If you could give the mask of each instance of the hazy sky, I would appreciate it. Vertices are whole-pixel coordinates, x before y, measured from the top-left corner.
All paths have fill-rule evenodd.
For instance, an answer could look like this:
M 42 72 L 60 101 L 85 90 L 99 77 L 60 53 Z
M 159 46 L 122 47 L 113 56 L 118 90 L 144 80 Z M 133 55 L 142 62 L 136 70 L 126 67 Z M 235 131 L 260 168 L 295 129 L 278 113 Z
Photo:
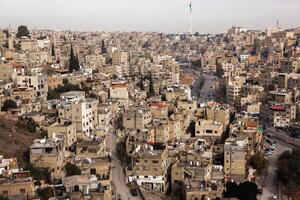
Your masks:
M 27 25 L 31 28 L 43 28 L 81 30 L 127 31 L 148 31 L 171 32 L 179 32 L 188 31 L 190 19 L 189 16 L 189 0 L 0 0 L 0 27 L 6 27 L 10 24 L 14 27 L 23 24 Z M 203 33 L 217 33 L 225 30 L 232 25 L 236 25 L 243 26 L 249 29 L 262 29 L 276 25 L 277 18 L 283 28 L 300 26 L 300 0 L 193 0 L 193 18 L 194 30 Z

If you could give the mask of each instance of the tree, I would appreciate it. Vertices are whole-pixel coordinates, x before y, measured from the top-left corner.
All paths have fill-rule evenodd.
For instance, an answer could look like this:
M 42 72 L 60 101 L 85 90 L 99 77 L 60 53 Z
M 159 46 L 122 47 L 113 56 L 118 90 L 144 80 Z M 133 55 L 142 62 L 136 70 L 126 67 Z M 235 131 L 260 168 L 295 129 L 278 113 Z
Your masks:
M 246 182 L 241 183 L 238 185 L 234 182 L 227 182 L 225 186 L 226 188 L 223 194 L 224 198 L 235 198 L 235 197 L 241 200 L 256 200 L 256 197 L 258 193 L 258 189 L 256 184 L 253 182 L 246 181 Z
M 67 177 L 77 175 L 81 175 L 81 171 L 79 167 L 73 164 L 69 163 L 67 163 L 64 168 L 65 169 L 66 175 Z
M 9 200 L 9 198 L 4 196 L 0 195 L 0 200 Z
M 282 153 L 278 160 L 277 166 L 278 166 L 277 176 L 279 181 L 281 182 L 284 188 L 284 192 L 289 193 L 294 193 L 300 190 L 300 149 L 295 149 L 291 151 L 293 152 L 287 151 L 283 153 Z
M 38 196 L 42 199 L 40 200 L 47 200 L 51 197 L 54 197 L 54 192 L 52 187 L 48 187 L 41 189 L 40 187 L 37 191 Z
M 195 32 L 194 36 L 197 37 L 201 36 L 200 35 L 199 32 Z
M 5 100 L 2 107 L 2 111 L 8 111 L 8 109 L 13 108 L 17 108 L 17 106 L 16 102 L 10 99 L 6 100 Z
M 261 174 L 262 170 L 265 168 L 266 162 L 266 161 L 263 156 L 260 152 L 258 152 L 252 156 L 250 160 L 250 164 L 253 168 L 257 170 L 258 174 Z
M 60 98 L 60 94 L 63 93 L 71 91 L 82 91 L 82 89 L 78 86 L 80 85 L 69 84 L 71 83 L 67 83 L 62 86 L 56 87 L 58 88 L 50 89 L 48 90 L 47 99 L 49 100 L 54 99 L 58 99 Z
M 71 45 L 70 55 L 69 64 L 69 72 L 78 71 L 80 70 L 80 67 L 78 57 L 75 56 L 73 48 L 73 45 Z
M 51 52 L 51 54 L 54 58 L 55 56 L 55 50 L 54 43 L 52 43 Z
M 258 189 L 257 185 L 253 182 L 245 181 L 247 182 L 241 183 L 239 184 L 238 189 L 237 198 L 239 198 L 241 200 L 256 200 L 256 197 L 258 193 Z
M 237 196 L 238 190 L 238 185 L 234 182 L 226 182 L 226 186 L 225 184 L 226 190 L 224 192 L 224 197 L 227 198 L 233 198 Z
M 217 65 L 216 70 L 216 75 L 218 78 L 222 78 L 224 74 L 224 71 L 222 67 L 223 66 Z
M 26 37 L 30 38 L 30 33 L 27 27 L 27 26 L 22 25 L 18 27 L 18 31 L 16 35 L 18 37 L 16 38 Z
M 139 86 L 141 91 L 145 90 L 144 89 L 143 77 L 141 73 L 140 78 L 140 82 Z
M 63 79 L 63 84 L 65 85 L 69 83 L 69 80 L 66 78 Z
M 150 71 L 150 75 L 149 80 L 150 80 L 149 87 L 148 97 L 151 97 L 155 95 L 155 93 L 153 83 L 152 74 Z
M 32 118 L 24 118 L 20 117 L 17 122 L 17 126 L 21 128 L 26 128 L 29 132 L 33 133 L 36 132 L 36 131 L 39 126 Z
M 101 52 L 102 54 L 106 54 L 107 52 L 107 48 L 106 48 L 104 40 L 102 40 L 101 45 Z
M 48 169 L 42 169 L 34 167 L 32 164 L 29 164 L 25 166 L 24 170 L 29 171 L 31 176 L 35 179 L 33 180 L 43 180 L 47 182 L 49 182 L 50 178 L 50 173 Z

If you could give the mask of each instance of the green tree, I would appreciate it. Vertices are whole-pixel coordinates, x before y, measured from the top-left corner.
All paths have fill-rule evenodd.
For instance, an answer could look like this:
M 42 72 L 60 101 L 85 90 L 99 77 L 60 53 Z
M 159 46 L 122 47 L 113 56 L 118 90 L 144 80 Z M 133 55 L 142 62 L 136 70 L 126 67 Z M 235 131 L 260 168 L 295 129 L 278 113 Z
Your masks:
M 26 37 L 30 38 L 30 33 L 27 27 L 27 26 L 22 25 L 18 27 L 18 31 L 16 35 L 18 37 L 16 38 Z
M 0 200 L 9 200 L 9 198 L 4 196 L 0 195 Z
M 238 190 L 238 185 L 234 182 L 226 182 L 225 188 L 226 188 L 223 195 L 224 195 L 224 198 L 233 198 L 237 196 Z
M 71 91 L 82 91 L 82 89 L 78 86 L 80 85 L 69 84 L 71 83 L 67 83 L 62 86 L 56 87 L 58 88 L 50 89 L 48 90 L 47 99 L 50 100 L 54 99 L 58 99 L 60 98 L 60 94 L 63 93 Z
M 51 197 L 54 197 L 54 192 L 52 187 L 48 187 L 41 189 L 40 187 L 37 191 L 38 196 L 42 199 L 40 200 L 47 200 Z
M 77 175 L 81 175 L 81 171 L 79 167 L 73 164 L 69 163 L 67 163 L 64 168 L 65 169 L 66 175 L 67 177 Z
M 77 56 L 75 56 L 73 48 L 73 45 L 71 45 L 70 55 L 69 64 L 69 72 L 77 71 L 81 70 L 80 69 L 79 61 Z
M 148 97 L 151 97 L 155 95 L 155 93 L 153 83 L 152 73 L 150 71 L 150 75 L 149 80 L 150 80 L 149 84 L 149 88 Z
M 63 84 L 65 85 L 69 83 L 69 80 L 66 78 L 63 79 Z
M 277 173 L 278 179 L 282 184 L 284 188 L 284 192 L 290 193 L 294 193 L 300 190 L 300 149 L 295 149 L 290 152 L 291 151 L 286 151 L 282 153 L 278 160 L 277 167 L 278 165 L 278 169 Z
M 29 171 L 31 176 L 35 179 L 33 180 L 43 180 L 47 182 L 49 182 L 50 178 L 50 173 L 48 169 L 42 169 L 34 167 L 32 164 L 27 164 L 24 169 L 25 170 Z
M 266 165 L 266 161 L 263 156 L 260 152 L 258 152 L 252 156 L 250 160 L 250 164 L 253 168 L 257 170 L 258 174 L 261 174 L 263 169 L 264 169 Z
M 141 91 L 145 90 L 144 89 L 143 77 L 141 73 L 140 78 L 140 82 L 139 86 Z
M 51 56 L 55 57 L 55 50 L 54 43 L 52 43 L 51 52 Z
M 28 131 L 32 133 L 36 132 L 36 131 L 39 126 L 32 118 L 24 118 L 20 117 L 17 122 L 17 125 L 18 127 L 27 129 Z
M 258 189 L 257 185 L 253 182 L 245 181 L 247 182 L 241 183 L 240 183 L 238 187 L 237 198 L 241 200 L 256 200 L 256 197 L 258 193 Z
M 107 52 L 107 48 L 106 48 L 104 40 L 102 40 L 101 45 L 101 52 L 102 54 L 106 54 Z
M 222 67 L 223 66 L 217 65 L 216 70 L 216 75 L 218 78 L 222 78 L 224 74 L 224 71 Z
M 16 102 L 10 99 L 6 100 L 5 100 L 2 107 L 2 111 L 6 111 L 11 108 L 17 108 L 17 106 Z

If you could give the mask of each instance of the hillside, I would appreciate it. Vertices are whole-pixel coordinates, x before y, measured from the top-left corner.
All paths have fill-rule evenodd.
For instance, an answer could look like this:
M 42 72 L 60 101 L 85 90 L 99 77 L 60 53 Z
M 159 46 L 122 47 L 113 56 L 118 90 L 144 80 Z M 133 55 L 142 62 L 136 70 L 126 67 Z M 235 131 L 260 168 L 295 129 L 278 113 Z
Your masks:
M 28 162 L 29 157 L 28 154 L 28 149 L 34 139 L 39 138 L 40 138 L 40 134 L 35 133 L 31 133 L 24 129 L 20 128 L 16 126 L 16 121 L 11 120 L 7 120 L 0 116 L 0 155 L 4 155 L 5 158 L 16 157 L 17 157 L 20 164 L 24 164 L 24 163 Z

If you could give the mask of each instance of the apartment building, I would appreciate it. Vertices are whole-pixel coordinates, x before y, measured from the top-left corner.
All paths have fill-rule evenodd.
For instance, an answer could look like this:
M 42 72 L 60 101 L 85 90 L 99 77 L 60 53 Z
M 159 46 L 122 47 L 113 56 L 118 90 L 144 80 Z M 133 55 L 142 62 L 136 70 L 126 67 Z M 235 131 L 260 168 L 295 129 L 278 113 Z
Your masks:
M 114 99 L 118 99 L 127 101 L 129 98 L 128 88 L 127 84 L 120 83 L 120 84 L 115 83 L 111 85 L 110 90 L 110 97 Z
M 205 139 L 212 142 L 220 140 L 223 132 L 223 126 L 221 122 L 219 122 L 211 120 L 202 119 L 198 119 L 196 122 L 195 127 L 195 137 L 198 137 L 202 139 Z
M 277 127 L 285 127 L 290 126 L 294 121 L 295 123 L 297 111 L 296 110 L 296 105 L 292 104 L 284 104 L 271 102 L 262 106 L 261 107 L 261 111 L 260 116 L 263 121 L 266 122 L 272 126 Z
M 12 174 L 12 177 L 6 178 L 1 178 L 0 183 L 0 193 L 1 197 L 5 198 L 14 199 L 32 199 L 36 197 L 36 189 L 34 183 L 35 182 L 31 176 L 30 178 L 29 172 L 17 172 Z
M 36 91 L 37 91 L 37 96 L 39 97 L 46 98 L 48 90 L 48 79 L 46 75 L 38 74 L 34 75 L 17 75 L 16 82 L 16 87 L 19 89 L 32 89 Z
M 143 144 L 138 146 L 132 155 L 132 166 L 126 170 L 126 177 L 129 182 L 136 181 L 139 186 L 144 187 L 151 191 L 166 193 L 169 187 L 168 170 L 170 165 L 170 161 L 168 157 L 168 152 L 167 148 L 163 145 L 155 144 L 157 145 Z
M 229 81 L 226 87 L 226 94 L 227 100 L 230 105 L 234 105 L 236 100 L 240 95 L 241 90 L 243 85 L 245 82 L 245 78 L 243 77 L 236 77 L 233 79 L 232 80 L 229 76 Z
M 128 56 L 127 52 L 119 51 L 115 51 L 117 52 L 113 52 L 112 55 L 112 61 L 113 65 L 117 65 L 126 64 L 128 61 Z
M 123 127 L 127 129 L 142 129 L 146 128 L 146 126 L 150 124 L 152 120 L 152 118 L 150 109 L 145 106 L 131 106 L 127 109 L 126 109 L 123 115 Z
M 51 89 L 53 89 L 63 85 L 63 78 L 61 76 L 53 75 L 52 76 L 48 76 L 48 87 Z
M 224 132 L 227 128 L 230 122 L 230 108 L 228 104 L 220 104 L 215 102 L 211 102 L 210 104 L 209 102 L 205 108 L 205 118 L 209 120 L 214 120 L 212 121 L 220 122 L 223 126 L 223 128 Z
M 246 161 L 247 148 L 246 148 L 248 144 L 247 138 L 245 138 L 237 136 L 231 136 L 225 141 L 224 150 L 224 174 L 232 178 L 236 176 L 245 178 L 244 177 L 246 172 L 246 165 L 247 159 Z
M 48 138 L 55 138 L 58 136 L 56 135 L 61 135 L 64 137 L 65 147 L 67 149 L 71 147 L 77 142 L 76 125 L 77 124 L 70 122 L 72 121 L 65 121 L 57 120 L 59 121 L 52 124 L 53 125 L 48 126 L 47 130 Z
M 96 138 L 98 139 L 90 140 L 84 140 L 76 144 L 76 155 L 79 157 L 93 158 L 94 157 L 106 156 L 106 152 L 105 154 L 106 148 L 106 142 L 104 138 Z
M 84 95 L 79 92 L 68 92 L 70 93 L 65 93 L 61 95 L 61 99 L 65 99 L 66 101 L 61 104 L 58 110 L 59 118 L 62 122 L 65 121 L 71 121 L 71 122 L 76 124 L 77 137 L 81 137 L 91 136 L 97 128 L 98 126 L 98 121 L 97 117 L 98 113 L 98 101 L 95 99 L 85 98 L 82 96 Z
M 54 178 L 58 178 L 63 177 L 64 174 L 63 169 L 66 163 L 65 153 L 64 138 L 65 137 L 55 137 L 57 138 L 43 139 L 36 139 L 30 147 L 30 163 L 39 168 L 49 168 Z
M 0 80 L 8 80 L 12 79 L 12 76 L 14 69 L 13 65 L 8 63 L 0 63 Z

